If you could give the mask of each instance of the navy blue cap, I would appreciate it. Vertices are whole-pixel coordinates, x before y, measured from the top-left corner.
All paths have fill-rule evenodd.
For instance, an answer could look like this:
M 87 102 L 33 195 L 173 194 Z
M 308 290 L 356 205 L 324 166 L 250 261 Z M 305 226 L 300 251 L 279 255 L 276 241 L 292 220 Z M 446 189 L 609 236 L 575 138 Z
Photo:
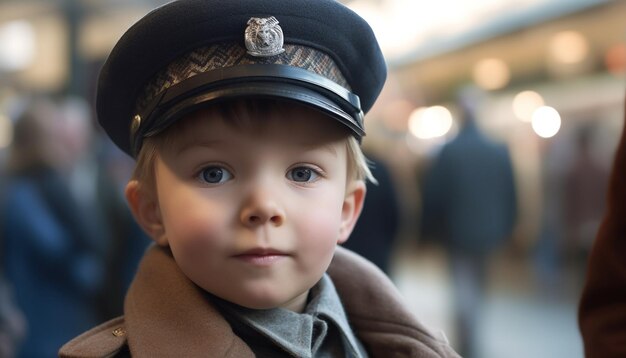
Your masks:
M 364 135 L 363 116 L 373 105 L 381 90 L 386 77 L 386 64 L 373 32 L 365 20 L 343 5 L 333 0 L 178 0 L 157 8 L 135 23 L 119 40 L 102 68 L 98 84 L 96 106 L 99 122 L 114 142 L 124 151 L 133 157 L 139 152 L 143 138 L 157 134 L 179 118 L 205 104 L 220 100 L 243 97 L 280 98 L 299 102 L 324 112 L 347 126 L 359 140 Z

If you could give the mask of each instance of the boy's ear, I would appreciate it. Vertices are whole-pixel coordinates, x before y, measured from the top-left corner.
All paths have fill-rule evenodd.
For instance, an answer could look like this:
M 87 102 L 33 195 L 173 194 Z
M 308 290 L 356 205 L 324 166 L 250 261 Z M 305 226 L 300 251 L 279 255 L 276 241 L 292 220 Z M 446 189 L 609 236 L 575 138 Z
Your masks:
M 360 180 L 354 181 L 348 186 L 342 208 L 342 213 L 341 224 L 339 232 L 338 243 L 340 244 L 345 242 L 349 237 L 359 217 L 363 207 L 366 190 L 366 186 L 364 182 Z
M 125 191 L 125 196 L 133 215 L 138 223 L 149 236 L 159 245 L 166 246 L 168 243 L 158 203 L 154 192 L 141 187 L 137 180 L 131 180 L 127 185 Z

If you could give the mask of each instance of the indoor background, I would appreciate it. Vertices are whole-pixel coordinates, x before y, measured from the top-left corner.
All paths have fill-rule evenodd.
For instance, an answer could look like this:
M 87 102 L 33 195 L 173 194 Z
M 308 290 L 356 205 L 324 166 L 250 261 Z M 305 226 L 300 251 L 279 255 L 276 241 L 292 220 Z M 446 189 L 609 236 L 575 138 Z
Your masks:
M 626 62 L 626 0 L 448 0 L 426 1 L 404 0 L 353 0 L 343 2 L 371 23 L 388 62 L 389 76 L 378 103 L 366 117 L 365 150 L 388 168 L 397 198 L 399 227 L 393 238 L 389 274 L 418 317 L 435 330 L 443 330 L 454 347 L 462 335 L 453 316 L 454 291 L 449 278 L 449 255 L 439 241 L 420 235 L 422 201 L 420 188 L 426 171 L 444 144 L 460 133 L 459 94 L 471 90 L 478 125 L 486 135 L 508 147 L 513 165 L 517 202 L 517 219 L 512 234 L 491 256 L 481 318 L 476 327 L 480 358 L 529 357 L 572 358 L 584 356 L 575 314 L 583 282 L 586 258 L 602 215 L 606 179 L 623 124 Z M 95 124 L 93 100 L 98 71 L 111 48 L 128 27 L 155 6 L 166 2 L 154 0 L 1 0 L 0 11 L 0 159 L 6 163 L 13 140 L 13 126 L 33 98 L 70 98 L 72 115 L 85 117 L 94 128 L 83 148 L 83 171 L 73 179 L 79 193 L 89 187 L 97 162 L 121 188 L 132 168 L 132 162 L 113 148 Z M 578 196 L 598 199 L 594 210 L 570 220 L 580 201 Z M 571 193 L 567 183 L 578 177 L 592 178 L 588 187 Z M 576 163 L 585 150 L 593 168 L 582 169 Z

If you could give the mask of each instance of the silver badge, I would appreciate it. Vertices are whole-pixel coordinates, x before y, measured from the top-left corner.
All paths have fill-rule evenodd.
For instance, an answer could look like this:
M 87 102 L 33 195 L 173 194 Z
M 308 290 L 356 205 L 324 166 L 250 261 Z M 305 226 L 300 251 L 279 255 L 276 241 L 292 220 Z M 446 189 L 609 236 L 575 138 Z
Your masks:
M 256 57 L 268 57 L 277 55 L 284 52 L 283 45 L 284 41 L 282 29 L 278 24 L 278 20 L 274 16 L 266 18 L 259 18 L 253 17 L 248 20 L 245 32 L 245 44 L 249 54 Z

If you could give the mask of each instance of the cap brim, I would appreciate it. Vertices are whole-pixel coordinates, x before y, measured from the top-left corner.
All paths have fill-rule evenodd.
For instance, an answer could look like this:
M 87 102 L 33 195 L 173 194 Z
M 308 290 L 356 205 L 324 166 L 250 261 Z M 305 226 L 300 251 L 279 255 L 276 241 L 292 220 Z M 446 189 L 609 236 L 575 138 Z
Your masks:
M 131 134 L 131 145 L 133 154 L 136 155 L 144 138 L 158 134 L 182 117 L 204 106 L 220 101 L 239 98 L 272 98 L 298 102 L 325 113 L 347 127 L 359 141 L 365 134 L 363 126 L 363 114 L 360 108 L 359 98 L 342 87 L 322 77 L 297 68 L 277 65 L 255 66 L 242 66 L 236 69 L 231 69 L 232 73 L 227 70 L 214 71 L 179 84 L 169 89 L 153 100 L 141 116 L 141 124 Z

